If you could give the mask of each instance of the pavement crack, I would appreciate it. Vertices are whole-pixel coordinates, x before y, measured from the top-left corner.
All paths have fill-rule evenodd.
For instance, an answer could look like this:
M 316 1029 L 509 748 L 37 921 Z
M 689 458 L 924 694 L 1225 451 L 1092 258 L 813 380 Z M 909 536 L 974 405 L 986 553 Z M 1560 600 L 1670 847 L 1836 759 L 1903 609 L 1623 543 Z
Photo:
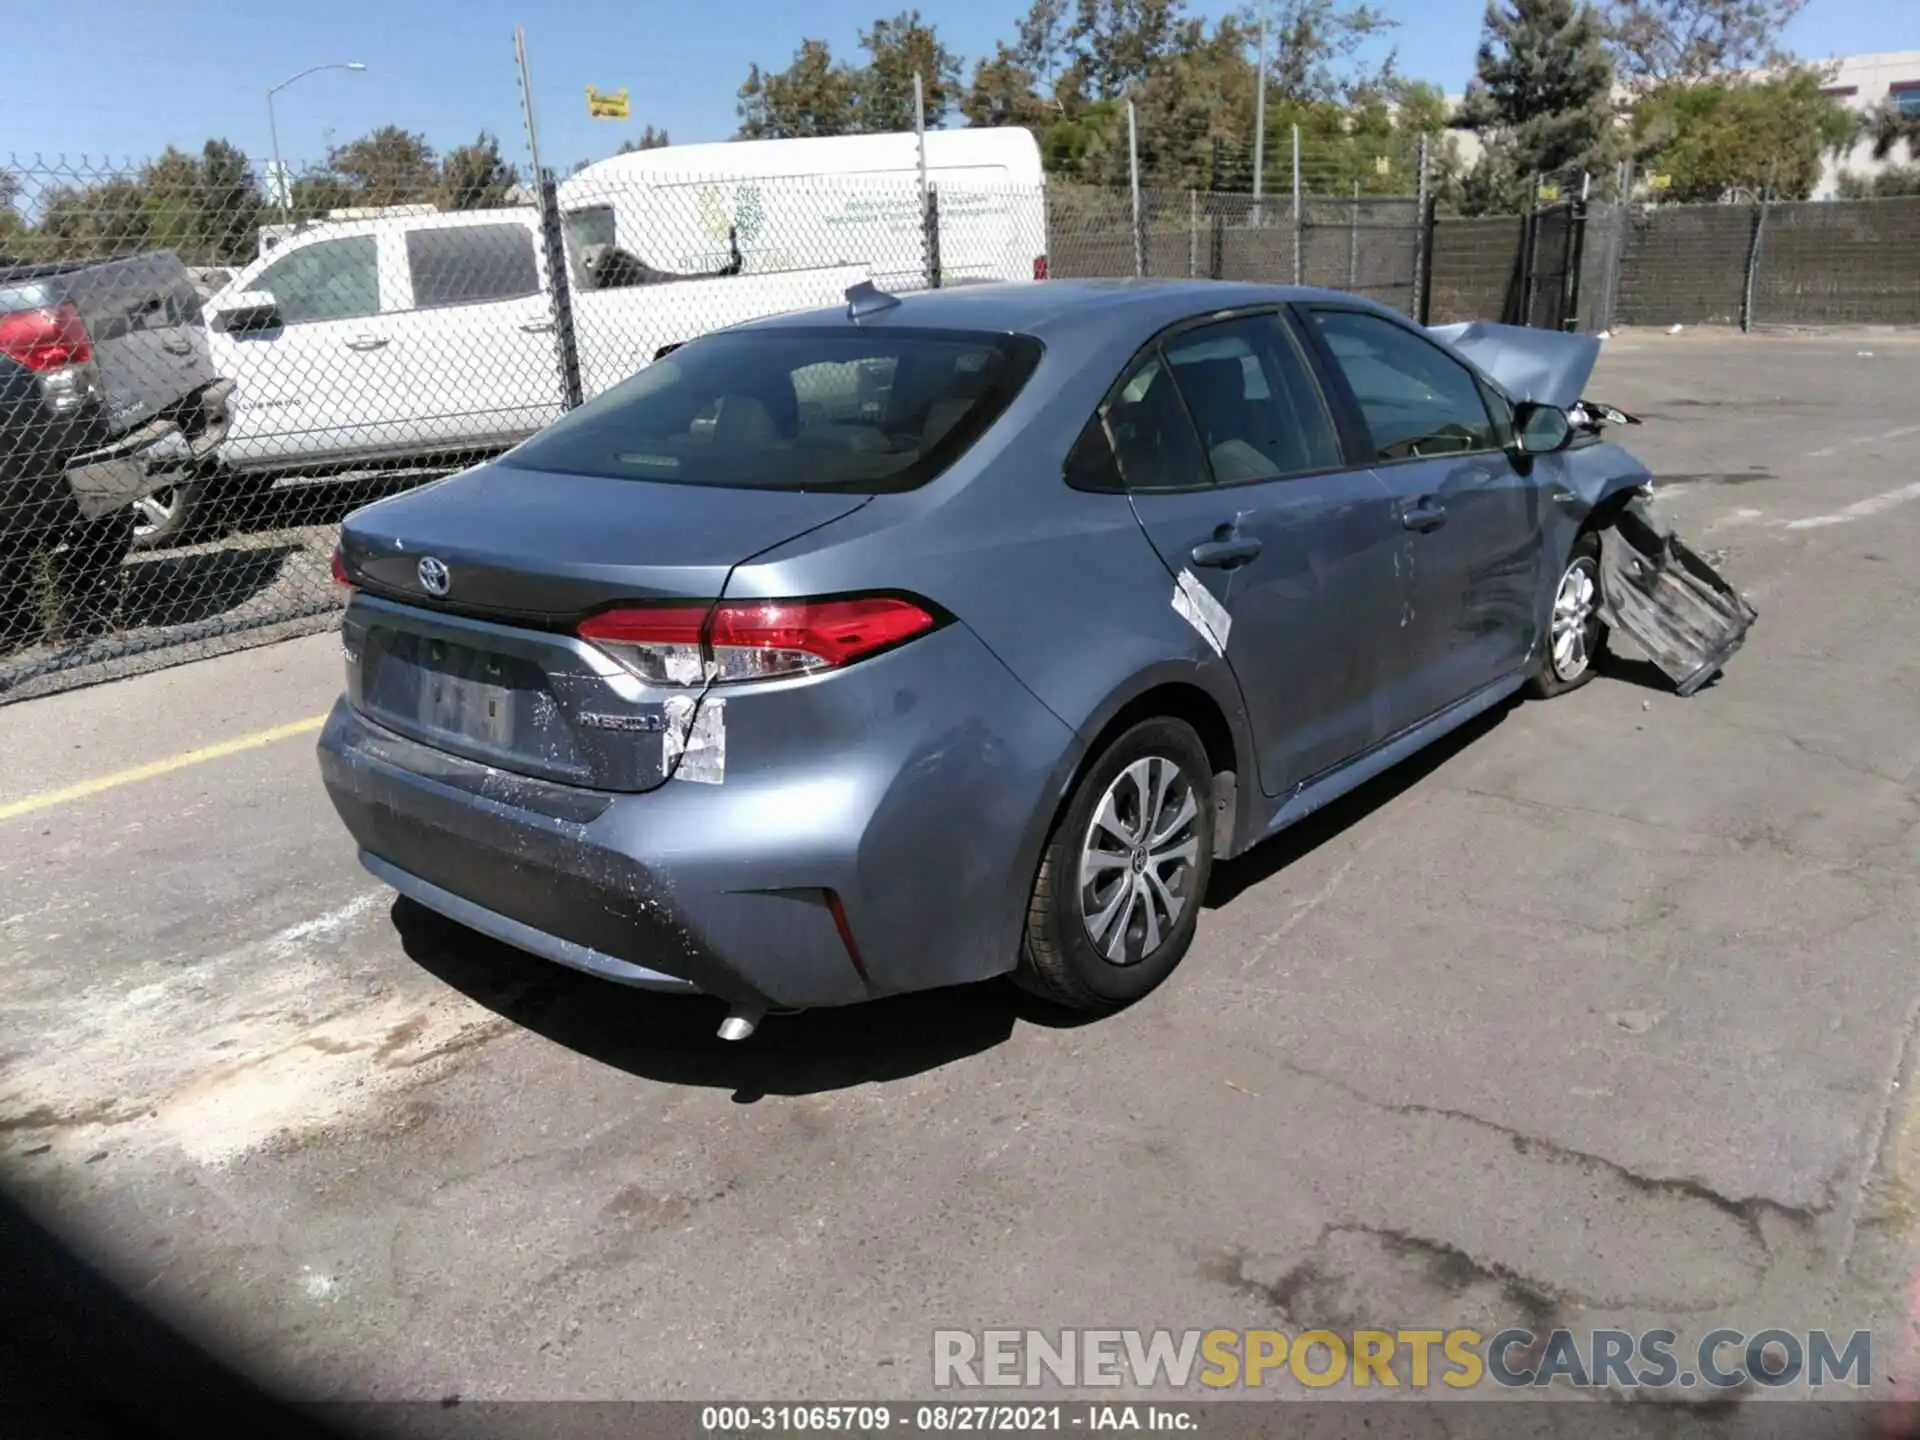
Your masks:
M 1519 1156 L 1600 1170 L 1639 1193 L 1675 1196 L 1700 1202 L 1742 1223 L 1765 1255 L 1770 1252 L 1760 1222 L 1768 1212 L 1810 1229 L 1832 1205 L 1830 1181 L 1823 1184 L 1829 1199 L 1820 1207 L 1792 1205 L 1764 1196 L 1730 1197 L 1695 1177 L 1647 1176 L 1607 1157 L 1580 1150 L 1460 1110 L 1416 1102 L 1397 1103 L 1381 1100 L 1344 1079 L 1279 1059 L 1280 1068 L 1299 1077 L 1328 1086 L 1371 1108 L 1399 1116 L 1437 1118 L 1462 1123 L 1506 1138 Z

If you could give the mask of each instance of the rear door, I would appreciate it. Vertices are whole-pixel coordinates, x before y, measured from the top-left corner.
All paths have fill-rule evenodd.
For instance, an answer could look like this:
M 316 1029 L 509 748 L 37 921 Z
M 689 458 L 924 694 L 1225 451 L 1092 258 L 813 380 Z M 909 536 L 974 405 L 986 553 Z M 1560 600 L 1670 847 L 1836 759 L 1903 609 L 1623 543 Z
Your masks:
M 1413 327 L 1373 312 L 1315 305 L 1306 311 L 1334 388 L 1364 427 L 1376 474 L 1393 494 L 1404 568 L 1412 581 L 1404 637 L 1409 687 L 1401 724 L 1413 724 L 1526 665 L 1539 623 L 1537 605 L 1543 560 L 1542 490 L 1509 454 L 1504 418 L 1495 416 L 1473 371 Z
M 215 368 L 237 382 L 232 424 L 223 456 L 241 467 L 310 463 L 378 450 L 392 419 L 391 335 L 381 309 L 383 285 L 390 292 L 397 279 L 390 268 L 383 275 L 378 237 L 370 232 L 290 241 L 261 272 L 237 282 L 234 291 L 271 292 L 281 321 L 278 328 L 239 334 L 218 330 L 213 338 Z
M 393 370 L 402 421 L 415 430 L 407 439 L 422 449 L 481 447 L 515 442 L 559 418 L 564 406 L 553 323 L 531 222 L 515 219 L 500 223 L 427 225 L 407 229 L 399 239 L 405 253 L 395 259 L 405 276 L 405 288 L 391 322 L 394 345 Z
M 1278 797 L 1387 737 L 1398 687 L 1403 586 L 1394 566 L 1399 532 L 1388 493 L 1370 470 L 1350 468 L 1336 426 L 1285 317 L 1269 311 L 1177 331 L 1134 366 L 1105 415 L 1139 521 L 1203 624 L 1209 597 L 1226 617 L 1225 654 L 1239 680 L 1255 734 L 1261 788 Z

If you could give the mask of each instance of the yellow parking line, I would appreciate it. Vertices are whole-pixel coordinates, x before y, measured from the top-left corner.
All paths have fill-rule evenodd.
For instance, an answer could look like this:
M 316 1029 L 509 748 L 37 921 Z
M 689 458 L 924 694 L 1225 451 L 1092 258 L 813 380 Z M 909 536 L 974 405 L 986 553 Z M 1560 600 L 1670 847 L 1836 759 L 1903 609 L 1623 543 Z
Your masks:
M 32 812 L 84 798 L 121 786 L 158 777 L 183 768 L 265 746 L 281 740 L 316 731 L 326 722 L 322 715 L 250 733 L 211 745 L 10 802 L 0 803 L 0 822 Z

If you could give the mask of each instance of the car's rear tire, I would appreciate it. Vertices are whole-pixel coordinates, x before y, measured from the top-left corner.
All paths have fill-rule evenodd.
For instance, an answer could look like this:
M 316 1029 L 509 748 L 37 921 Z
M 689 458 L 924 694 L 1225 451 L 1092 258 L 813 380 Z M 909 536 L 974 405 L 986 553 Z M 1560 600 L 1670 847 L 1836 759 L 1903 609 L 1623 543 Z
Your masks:
M 1598 534 L 1588 530 L 1577 537 L 1555 583 L 1539 667 L 1529 681 L 1528 692 L 1537 698 L 1549 698 L 1575 690 L 1589 682 L 1608 647 L 1609 629 L 1599 615 L 1601 542 Z
M 1114 1011 L 1148 994 L 1180 963 L 1192 941 L 1211 867 L 1214 817 L 1212 769 L 1204 746 L 1190 725 L 1162 716 L 1140 722 L 1123 733 L 1085 770 L 1049 838 L 1032 888 L 1016 981 L 1025 988 L 1068 1008 L 1093 1012 Z

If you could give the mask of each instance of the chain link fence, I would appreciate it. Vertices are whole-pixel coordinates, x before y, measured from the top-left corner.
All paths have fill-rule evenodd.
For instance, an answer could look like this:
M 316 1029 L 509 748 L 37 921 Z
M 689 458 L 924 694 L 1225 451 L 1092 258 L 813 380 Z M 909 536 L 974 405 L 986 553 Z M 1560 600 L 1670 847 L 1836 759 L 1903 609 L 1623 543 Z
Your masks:
M 0 167 L 0 702 L 330 626 L 342 599 L 329 567 L 339 520 L 352 509 L 496 454 L 698 334 L 759 316 L 834 305 L 861 279 L 895 291 L 1046 277 L 1162 277 L 1312 284 L 1356 292 L 1433 323 L 1475 317 L 1569 324 L 1541 295 L 1579 296 L 1579 324 L 1920 322 L 1920 201 L 1597 210 L 1583 233 L 1574 210 L 1474 219 L 1435 215 L 1415 164 L 1304 154 L 1297 189 L 1285 155 L 1282 194 L 1054 184 L 1024 188 L 956 180 L 712 179 L 612 161 L 531 187 L 481 166 L 468 177 L 288 170 L 259 167 L 216 141 L 203 154 L 112 166 L 16 159 Z

